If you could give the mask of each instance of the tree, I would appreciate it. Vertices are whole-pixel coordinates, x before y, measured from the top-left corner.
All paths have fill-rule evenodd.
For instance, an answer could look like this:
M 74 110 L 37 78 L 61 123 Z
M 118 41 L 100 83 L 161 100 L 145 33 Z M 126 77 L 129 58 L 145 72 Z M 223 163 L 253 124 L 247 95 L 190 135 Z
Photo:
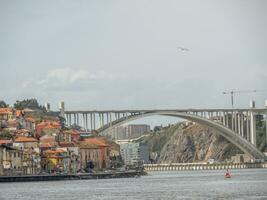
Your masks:
M 7 108 L 8 107 L 8 103 L 7 105 L 6 102 L 2 100 L 0 102 L 0 108 Z
M 44 110 L 44 107 L 39 105 L 38 101 L 36 99 L 32 98 L 30 99 L 25 99 L 21 101 L 17 100 L 14 104 L 14 108 L 17 109 L 21 109 L 21 110 L 26 108 L 31 109 L 37 109 Z
M 4 130 L 5 131 L 0 132 L 0 139 L 6 140 L 7 138 L 7 140 L 12 139 L 13 135 L 8 131 Z

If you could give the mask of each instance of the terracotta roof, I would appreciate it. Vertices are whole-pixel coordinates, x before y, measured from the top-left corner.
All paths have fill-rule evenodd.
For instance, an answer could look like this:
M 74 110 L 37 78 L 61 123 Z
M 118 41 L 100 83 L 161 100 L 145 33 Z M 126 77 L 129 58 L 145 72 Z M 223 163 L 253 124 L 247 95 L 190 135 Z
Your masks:
M 0 114 L 12 114 L 12 108 L 0 108 Z
M 12 142 L 12 140 L 0 140 L 0 145 L 5 144 L 11 144 Z
M 26 142 L 37 142 L 39 141 L 34 138 L 30 137 L 24 137 L 20 136 L 22 137 L 17 137 L 15 140 L 15 142 L 23 142 L 21 143 Z
M 47 150 L 43 153 L 51 154 L 64 153 L 68 152 L 67 151 L 61 148 L 56 148 L 58 149 L 51 150 Z
M 26 117 L 25 120 L 30 122 L 35 123 L 36 120 L 34 118 L 30 117 Z
M 42 143 L 38 146 L 41 148 L 50 148 L 57 147 L 57 143 L 55 142 L 50 142 L 46 143 Z
M 40 137 L 39 139 L 41 143 L 50 143 L 55 142 L 55 136 L 43 135 L 45 136 Z
M 83 148 L 93 148 L 106 147 L 110 146 L 105 142 L 105 140 L 101 138 L 89 138 L 87 139 L 86 139 L 80 142 L 80 147 Z
M 49 125 L 54 126 L 60 126 L 60 123 L 56 121 L 52 121 L 48 120 L 50 121 L 44 121 L 39 123 L 38 125 L 45 126 L 49 124 Z
M 59 142 L 59 146 L 64 147 L 74 147 L 75 146 L 73 142 L 68 142 L 62 141 L 64 142 Z
M 80 135 L 80 133 L 74 130 L 64 130 L 63 133 L 65 133 L 73 135 Z

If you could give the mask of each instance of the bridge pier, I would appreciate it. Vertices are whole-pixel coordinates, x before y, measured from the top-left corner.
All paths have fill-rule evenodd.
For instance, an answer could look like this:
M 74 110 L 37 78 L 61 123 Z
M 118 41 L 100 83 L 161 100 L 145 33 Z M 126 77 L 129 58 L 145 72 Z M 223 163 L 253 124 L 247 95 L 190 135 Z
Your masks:
M 255 121 L 256 121 L 254 112 L 251 111 L 250 114 L 251 119 L 250 121 L 251 125 L 250 123 L 250 130 L 251 142 L 255 147 L 256 145 L 256 125 Z

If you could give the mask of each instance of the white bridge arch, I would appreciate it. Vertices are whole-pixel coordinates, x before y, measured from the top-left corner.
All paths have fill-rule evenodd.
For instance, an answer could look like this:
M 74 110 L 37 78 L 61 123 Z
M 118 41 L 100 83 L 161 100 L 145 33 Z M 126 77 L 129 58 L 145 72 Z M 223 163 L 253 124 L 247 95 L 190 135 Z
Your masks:
M 100 134 L 104 134 L 117 127 L 131 121 L 151 116 L 158 115 L 177 117 L 181 118 L 201 124 L 202 124 L 214 129 L 227 140 L 235 145 L 244 152 L 249 154 L 253 157 L 259 159 L 264 159 L 266 155 L 256 148 L 256 116 L 263 115 L 267 116 L 267 108 L 260 109 L 250 108 L 248 109 L 189 109 L 157 110 L 158 109 L 150 110 L 102 110 L 68 111 L 61 110 L 61 115 L 65 117 L 67 125 L 78 124 L 76 125 L 81 125 L 87 130 L 95 130 Z

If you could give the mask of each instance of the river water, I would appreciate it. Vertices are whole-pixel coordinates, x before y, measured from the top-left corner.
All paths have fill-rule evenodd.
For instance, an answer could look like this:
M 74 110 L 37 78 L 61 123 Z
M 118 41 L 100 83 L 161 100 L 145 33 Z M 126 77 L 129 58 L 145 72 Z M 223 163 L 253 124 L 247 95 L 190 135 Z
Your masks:
M 19 200 L 23 199 L 32 200 L 85 200 L 94 199 L 98 200 L 115 199 L 143 200 L 178 199 L 267 199 L 267 169 L 244 169 L 242 170 L 232 170 L 233 177 L 230 179 L 225 179 L 223 176 L 224 171 L 220 170 L 212 171 L 180 171 L 149 173 L 149 175 L 138 178 L 106 179 L 94 180 L 56 181 L 46 182 L 3 183 L 0 184 L 0 200 Z

